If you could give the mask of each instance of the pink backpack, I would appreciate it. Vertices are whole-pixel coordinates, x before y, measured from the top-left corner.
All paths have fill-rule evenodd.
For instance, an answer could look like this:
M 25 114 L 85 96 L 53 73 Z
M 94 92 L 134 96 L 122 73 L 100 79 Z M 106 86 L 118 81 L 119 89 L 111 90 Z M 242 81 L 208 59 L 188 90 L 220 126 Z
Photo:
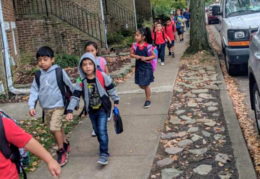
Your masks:
M 152 46 L 151 44 L 148 44 L 147 48 L 148 52 L 148 56 L 152 56 L 152 52 L 154 51 L 156 55 L 156 56 L 157 57 L 152 60 L 146 63 L 151 63 L 153 72 L 155 72 L 157 67 L 157 63 L 158 53 L 157 48 Z M 137 43 L 134 43 L 133 46 L 135 52 L 137 48 Z
M 100 63 L 100 67 L 103 72 L 105 72 L 105 63 L 106 61 L 104 57 L 98 57 L 97 61 L 98 59 Z

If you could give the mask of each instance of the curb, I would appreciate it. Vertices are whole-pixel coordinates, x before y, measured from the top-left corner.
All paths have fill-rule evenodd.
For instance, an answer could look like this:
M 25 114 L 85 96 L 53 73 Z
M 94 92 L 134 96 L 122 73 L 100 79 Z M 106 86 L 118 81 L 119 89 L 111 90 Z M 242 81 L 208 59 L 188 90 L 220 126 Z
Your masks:
M 257 177 L 254 166 L 247 148 L 247 145 L 244 138 L 237 118 L 235 112 L 233 108 L 233 105 L 227 90 L 226 85 L 220 65 L 220 60 L 214 48 L 211 45 L 211 48 L 214 54 L 217 64 L 217 71 L 220 76 L 220 80 L 224 82 L 223 83 L 219 85 L 220 89 L 220 96 L 223 109 L 224 115 L 228 130 L 234 153 L 235 160 L 236 160 L 235 164 L 237 168 L 239 176 L 239 178 L 244 179 L 248 178 L 249 179 L 257 179 Z

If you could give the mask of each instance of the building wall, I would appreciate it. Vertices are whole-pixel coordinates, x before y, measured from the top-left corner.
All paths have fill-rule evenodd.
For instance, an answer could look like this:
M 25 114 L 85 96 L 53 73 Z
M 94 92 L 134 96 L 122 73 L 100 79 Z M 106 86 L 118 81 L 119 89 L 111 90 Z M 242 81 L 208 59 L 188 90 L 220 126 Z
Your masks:
M 151 1 L 149 0 L 135 0 L 136 7 L 137 17 L 140 18 L 145 18 L 146 20 L 150 20 L 152 17 L 152 10 Z
M 2 5 L 4 17 L 6 31 L 8 39 L 9 50 L 12 61 L 13 62 L 16 64 L 17 63 L 19 63 L 19 44 L 18 33 L 15 21 L 16 21 L 14 8 L 12 0 L 2 0 Z
M 72 1 L 77 3 L 88 10 L 89 12 L 94 13 L 100 16 L 98 17 L 101 17 L 101 11 L 100 0 L 72 0 Z
M 83 52 L 84 45 L 88 39 L 96 41 L 84 33 L 72 26 L 56 18 L 52 17 L 47 19 L 24 19 L 17 20 L 17 27 L 19 32 L 19 36 L 20 46 L 21 53 L 25 53 L 25 52 L 34 54 L 38 48 L 42 46 L 47 45 L 54 49 L 56 53 L 60 53 L 73 54 L 81 55 Z

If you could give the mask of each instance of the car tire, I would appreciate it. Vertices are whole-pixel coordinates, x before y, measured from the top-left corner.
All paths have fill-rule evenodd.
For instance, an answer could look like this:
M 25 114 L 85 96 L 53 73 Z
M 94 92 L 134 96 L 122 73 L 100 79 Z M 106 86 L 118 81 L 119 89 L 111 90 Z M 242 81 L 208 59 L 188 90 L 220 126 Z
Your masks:
M 254 109 L 256 124 L 257 129 L 259 134 L 260 134 L 260 96 L 258 88 L 256 83 L 255 82 L 253 89 L 253 101 Z
M 235 75 L 235 65 L 233 65 L 228 62 L 228 58 L 226 54 L 225 55 L 225 63 L 226 69 L 229 75 L 231 76 Z

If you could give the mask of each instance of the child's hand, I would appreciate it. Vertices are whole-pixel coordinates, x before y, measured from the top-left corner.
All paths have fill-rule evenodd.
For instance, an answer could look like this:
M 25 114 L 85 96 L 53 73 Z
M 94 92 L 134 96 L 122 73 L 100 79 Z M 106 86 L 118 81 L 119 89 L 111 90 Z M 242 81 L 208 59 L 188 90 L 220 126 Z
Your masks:
M 73 114 L 72 113 L 68 113 L 66 116 L 67 121 L 69 121 L 73 120 Z
M 32 117 L 36 115 L 36 113 L 35 109 L 31 109 L 29 112 L 30 116 L 32 116 Z
M 60 177 L 61 175 L 61 168 L 59 164 L 58 164 L 56 160 L 52 159 L 52 160 L 47 163 L 47 164 L 49 171 L 53 177 Z
M 142 61 L 146 61 L 146 57 L 142 56 L 141 59 Z

